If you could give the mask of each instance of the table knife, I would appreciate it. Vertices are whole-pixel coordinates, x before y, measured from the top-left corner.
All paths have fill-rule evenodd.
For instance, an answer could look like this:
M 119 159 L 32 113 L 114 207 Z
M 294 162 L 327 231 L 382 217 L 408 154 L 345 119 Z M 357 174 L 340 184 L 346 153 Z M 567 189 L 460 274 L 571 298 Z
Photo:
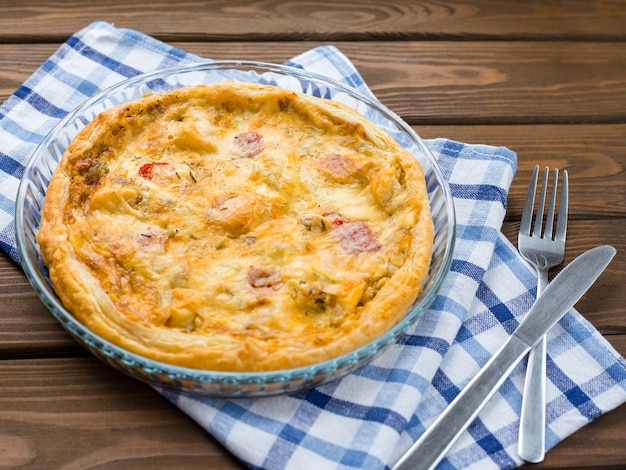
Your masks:
M 425 432 L 409 449 L 392 468 L 392 470 L 420 470 L 433 469 L 445 456 L 447 452 L 466 429 L 520 361 L 551 327 L 555 325 L 576 303 L 593 284 L 613 258 L 616 252 L 612 246 L 604 245 L 589 250 L 578 257 L 565 267 L 546 288 L 514 332 L 474 378 L 467 385 Z

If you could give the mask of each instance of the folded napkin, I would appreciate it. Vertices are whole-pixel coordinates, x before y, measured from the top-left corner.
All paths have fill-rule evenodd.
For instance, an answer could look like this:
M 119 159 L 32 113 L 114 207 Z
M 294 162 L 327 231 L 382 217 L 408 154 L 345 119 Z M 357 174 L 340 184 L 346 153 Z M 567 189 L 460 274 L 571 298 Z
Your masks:
M 506 207 L 509 186 L 516 170 L 516 155 L 508 149 L 436 139 L 427 141 L 447 177 L 455 200 L 458 223 L 456 246 L 451 271 L 434 303 L 420 321 L 383 355 L 344 378 L 306 392 L 260 399 L 212 399 L 158 390 L 201 425 L 251 468 L 357 468 L 380 469 L 390 467 L 433 421 L 514 330 L 534 301 L 537 279 L 500 230 Z M 0 247 L 19 264 L 13 232 L 14 200 L 25 163 L 36 145 L 64 114 L 101 89 L 136 74 L 201 59 L 135 31 L 115 28 L 105 22 L 95 22 L 71 37 L 0 107 Z M 626 401 L 626 362 L 579 313 L 573 310 L 548 334 L 547 447 L 551 448 L 574 431 Z M 519 365 L 440 465 L 444 468 L 514 468 L 522 463 L 516 452 L 525 363 Z M 329 46 L 312 49 L 292 59 L 288 64 L 341 80 L 367 93 L 371 93 L 352 63 L 336 48 Z

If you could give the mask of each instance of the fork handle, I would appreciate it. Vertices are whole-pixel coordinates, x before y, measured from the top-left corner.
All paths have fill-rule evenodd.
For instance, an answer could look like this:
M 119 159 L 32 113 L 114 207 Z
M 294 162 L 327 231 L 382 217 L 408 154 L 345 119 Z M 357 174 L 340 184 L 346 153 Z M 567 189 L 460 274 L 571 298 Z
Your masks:
M 546 403 L 546 340 L 545 335 L 540 342 L 532 348 L 529 354 L 521 411 L 518 450 L 520 457 L 527 462 L 537 463 L 543 461 L 545 454 L 545 425 Z M 538 270 L 537 298 L 541 295 L 548 282 L 548 270 Z

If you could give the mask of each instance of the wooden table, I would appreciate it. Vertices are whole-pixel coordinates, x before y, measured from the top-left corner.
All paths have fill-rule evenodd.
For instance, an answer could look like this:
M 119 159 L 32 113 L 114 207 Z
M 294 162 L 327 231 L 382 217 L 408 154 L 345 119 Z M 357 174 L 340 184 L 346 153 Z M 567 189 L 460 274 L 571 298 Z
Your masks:
M 0 0 L 0 103 L 4 101 L 69 35 L 98 19 L 142 31 L 191 52 L 216 59 L 252 59 L 279 63 L 318 44 L 336 44 L 355 64 L 378 97 L 411 124 L 423 138 L 445 137 L 466 142 L 506 146 L 518 153 L 519 169 L 511 189 L 504 232 L 514 243 L 530 172 L 536 163 L 570 171 L 570 217 L 566 261 L 592 246 L 607 243 L 617 247 L 618 255 L 604 275 L 577 307 L 624 356 L 626 352 L 626 234 L 626 4 L 625 0 L 549 2 L 533 1 L 390 0 L 384 1 L 302 0 L 153 1 L 117 0 L 103 2 L 28 0 Z M 19 268 L 0 253 L 0 467 L 51 468 L 240 468 L 241 464 L 189 418 L 148 387 L 111 370 L 79 348 L 41 304 Z M 565 440 L 535 468 L 626 468 L 626 407 L 622 406 Z

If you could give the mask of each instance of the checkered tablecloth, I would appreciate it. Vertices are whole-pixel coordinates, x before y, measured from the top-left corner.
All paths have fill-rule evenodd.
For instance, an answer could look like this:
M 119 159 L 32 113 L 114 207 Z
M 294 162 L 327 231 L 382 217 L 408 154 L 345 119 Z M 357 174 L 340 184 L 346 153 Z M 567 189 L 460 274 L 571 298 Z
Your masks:
M 537 279 L 500 231 L 507 204 L 508 189 L 516 169 L 516 154 L 505 148 L 455 142 L 443 138 L 427 141 L 448 180 L 455 200 L 458 226 L 452 269 L 434 303 L 422 319 L 383 355 L 344 378 L 306 392 L 261 399 L 208 399 L 160 391 L 251 468 L 282 469 L 389 468 L 430 424 L 507 338 L 533 303 Z M 13 230 L 14 202 L 23 168 L 38 142 L 70 110 L 100 90 L 136 74 L 201 59 L 140 33 L 96 21 L 69 38 L 0 108 L 0 248 L 19 264 Z M 626 362 L 589 323 L 574 309 L 548 334 L 547 443 L 548 449 L 597 417 L 626 401 Z M 512 468 L 522 464 L 516 452 L 525 363 L 521 363 L 441 463 L 441 468 Z M 353 64 L 336 47 L 328 46 L 307 50 L 287 63 L 339 79 L 367 93 L 371 93 Z

